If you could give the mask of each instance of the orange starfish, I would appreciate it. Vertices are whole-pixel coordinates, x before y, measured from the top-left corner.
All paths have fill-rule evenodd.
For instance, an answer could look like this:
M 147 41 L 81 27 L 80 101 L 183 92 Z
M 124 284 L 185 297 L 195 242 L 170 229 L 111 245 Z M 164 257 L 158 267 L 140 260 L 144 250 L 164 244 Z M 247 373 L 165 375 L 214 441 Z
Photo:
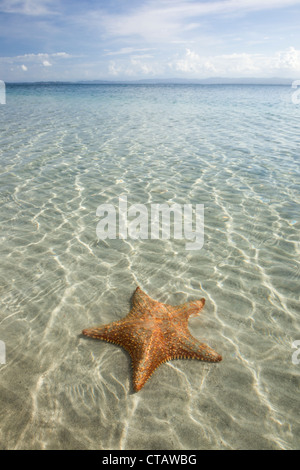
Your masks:
M 188 302 L 177 306 L 173 306 L 161 303 L 152 299 L 137 286 L 132 299 L 132 309 L 126 317 L 118 321 L 103 326 L 82 330 L 83 334 L 90 337 L 114 343 L 121 346 L 128 351 L 132 359 L 133 371 L 133 383 L 135 391 L 139 391 L 144 385 L 156 368 L 164 362 L 174 359 L 187 358 L 211 362 L 218 362 L 222 360 L 222 356 L 206 345 L 200 342 L 189 333 L 188 326 L 189 315 L 198 314 L 205 304 L 205 299 Z

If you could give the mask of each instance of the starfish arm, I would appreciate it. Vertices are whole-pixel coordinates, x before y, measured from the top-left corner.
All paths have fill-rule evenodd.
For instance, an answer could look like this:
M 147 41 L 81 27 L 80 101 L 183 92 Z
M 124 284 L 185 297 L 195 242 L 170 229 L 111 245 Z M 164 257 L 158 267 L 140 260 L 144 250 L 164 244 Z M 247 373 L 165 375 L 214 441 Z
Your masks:
M 96 327 L 89 328 L 82 331 L 82 334 L 89 337 L 119 344 L 118 337 L 120 334 L 121 327 L 122 321 L 118 321 L 120 322 L 114 322 Z
M 97 327 L 87 328 L 83 330 L 82 329 L 82 334 L 91 338 L 98 339 L 102 339 L 101 337 L 102 335 L 105 331 L 105 326 L 101 326 L 103 327 Z
M 143 315 L 145 310 L 149 310 L 158 306 L 162 305 L 162 304 L 153 299 L 144 292 L 143 292 L 139 286 L 138 286 L 135 291 L 132 297 L 132 306 L 133 308 L 129 314 L 130 316 L 133 312 L 136 316 L 138 312 L 141 315 Z
M 188 302 L 181 304 L 177 306 L 173 307 L 170 306 L 170 310 L 172 311 L 172 316 L 175 317 L 179 317 L 183 319 L 188 319 L 191 315 L 193 316 L 198 314 L 203 308 L 205 304 L 205 300 L 203 297 L 202 299 Z
M 133 357 L 136 353 L 136 351 L 140 350 L 143 344 L 147 342 L 146 332 L 140 331 L 138 335 L 136 329 L 134 326 L 132 320 L 127 320 L 128 316 L 124 319 L 101 326 L 97 327 L 89 328 L 82 331 L 82 335 L 83 334 L 92 338 L 101 340 L 116 344 L 122 347 Z
M 170 351 L 170 356 L 168 360 L 175 359 L 183 358 L 190 359 L 196 359 L 201 360 L 207 362 L 219 362 L 222 360 L 222 356 L 215 351 L 207 345 L 199 341 L 195 338 L 188 332 L 184 333 L 186 334 L 180 336 L 177 341 L 173 346 Z
M 141 348 L 130 353 L 132 358 L 133 376 L 133 384 L 135 391 L 138 391 L 142 388 L 153 373 L 161 364 L 167 360 L 166 353 L 159 346 L 155 338 L 156 337 L 152 337 L 146 348 Z

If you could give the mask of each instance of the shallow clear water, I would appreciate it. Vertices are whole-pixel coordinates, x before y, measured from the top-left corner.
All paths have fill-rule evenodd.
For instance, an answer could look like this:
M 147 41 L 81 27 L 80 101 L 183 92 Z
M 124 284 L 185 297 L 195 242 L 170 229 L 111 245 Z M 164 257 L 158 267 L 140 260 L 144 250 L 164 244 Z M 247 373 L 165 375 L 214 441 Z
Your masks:
M 300 105 L 292 104 L 290 87 L 252 86 L 16 85 L 7 87 L 6 105 L 0 106 L 0 178 L 1 236 L 0 255 L 0 339 L 6 345 L 6 364 L 0 365 L 0 447 L 23 449 L 55 448 L 134 449 L 296 449 L 300 443 L 300 365 L 293 360 L 293 342 L 300 339 L 299 312 L 299 282 L 300 176 L 299 157 Z M 137 285 L 158 301 L 174 304 L 205 297 L 206 305 L 200 316 L 191 319 L 189 325 L 192 334 L 222 354 L 224 360 L 218 364 L 179 360 L 162 364 L 139 393 L 133 393 L 129 355 L 117 346 L 80 336 L 81 329 L 118 319 L 128 313 L 132 294 Z M 120 196 L 127 196 L 128 205 L 140 203 L 150 207 L 151 203 L 205 204 L 204 247 L 200 250 L 186 251 L 185 240 L 97 239 L 97 207 L 104 203 L 118 204 Z

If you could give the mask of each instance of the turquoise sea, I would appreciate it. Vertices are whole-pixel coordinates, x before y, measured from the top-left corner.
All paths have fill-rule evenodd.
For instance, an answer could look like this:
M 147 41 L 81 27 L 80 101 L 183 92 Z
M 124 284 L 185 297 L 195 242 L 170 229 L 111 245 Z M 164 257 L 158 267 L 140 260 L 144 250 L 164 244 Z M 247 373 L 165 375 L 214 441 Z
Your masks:
M 295 449 L 300 447 L 300 341 L 300 300 L 300 105 L 292 101 L 293 88 L 285 86 L 207 85 L 106 85 L 29 84 L 7 86 L 6 105 L 0 105 L 0 239 L 0 341 L 6 353 L 0 365 L 0 449 L 183 449 Z M 190 333 L 222 354 L 224 360 L 217 364 L 185 360 L 172 361 L 159 367 L 140 392 L 133 393 L 130 359 L 125 351 L 114 345 L 85 338 L 81 334 L 82 329 L 120 319 L 129 312 L 131 296 L 138 285 L 156 300 L 174 305 L 203 297 L 207 300 L 203 312 L 189 321 Z M 112 204 L 117 209 L 121 195 L 133 204 L 204 204 L 204 244 L 201 250 L 186 250 L 184 239 L 97 239 L 96 228 L 100 218 L 95 213 L 100 204 Z

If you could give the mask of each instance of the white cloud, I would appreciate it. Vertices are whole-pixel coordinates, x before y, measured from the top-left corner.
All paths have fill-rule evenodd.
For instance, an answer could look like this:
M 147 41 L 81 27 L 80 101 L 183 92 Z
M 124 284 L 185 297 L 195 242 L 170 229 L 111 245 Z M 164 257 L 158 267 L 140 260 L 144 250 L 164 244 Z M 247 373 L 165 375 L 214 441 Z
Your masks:
M 128 47 L 124 47 L 116 51 L 111 51 L 105 52 L 104 56 L 105 55 L 107 56 L 120 55 L 126 55 L 134 53 L 145 52 L 153 49 L 149 48 L 138 48 Z
M 10 57 L 0 57 L 0 69 L 5 70 L 5 75 L 2 71 L 2 76 L 4 76 L 6 81 L 16 81 L 24 79 L 24 72 L 29 72 L 26 74 L 27 80 L 44 80 L 57 79 L 57 75 L 59 76 L 64 70 L 66 68 L 64 64 L 66 59 L 73 57 L 65 52 L 58 52 L 49 54 L 45 53 L 31 54 L 27 54 Z
M 257 63 L 258 57 L 243 53 L 238 54 L 236 53 L 231 54 L 207 57 L 208 56 L 202 56 L 191 50 L 187 49 L 185 57 L 169 62 L 170 68 L 177 71 L 202 77 L 207 77 L 219 75 L 220 76 L 234 76 L 247 74 L 251 73 L 253 77 L 259 70 Z
M 55 0 L 0 0 L 0 12 L 15 14 L 20 14 L 30 16 L 43 16 L 52 14 L 56 14 L 55 8 L 57 7 L 58 2 Z
M 73 57 L 65 52 L 60 52 L 56 53 L 47 54 L 49 53 L 26 54 L 17 56 L 9 57 L 0 57 L 0 63 L 7 63 L 12 64 L 17 63 L 24 62 L 32 64 L 42 64 L 45 66 L 53 65 L 49 63 L 49 58 L 56 59 L 67 59 Z
M 288 49 L 289 50 L 277 52 L 270 65 L 272 66 L 274 70 L 285 71 L 285 70 L 289 72 L 292 71 L 300 73 L 300 50 L 296 50 L 293 46 Z
M 158 76 L 164 73 L 164 67 L 159 63 L 155 61 L 149 60 L 149 56 L 131 56 L 130 60 L 110 61 L 108 69 L 109 74 L 114 77 L 122 77 L 135 78 L 141 76 L 151 76 L 149 77 Z
M 65 58 L 70 58 L 73 56 L 69 54 L 64 52 L 57 52 L 59 53 L 46 54 L 52 57 Z
M 148 41 L 157 42 L 164 40 L 176 41 L 180 40 L 181 34 L 201 28 L 201 23 L 195 20 L 204 18 L 213 15 L 225 15 L 233 16 L 244 15 L 250 12 L 278 9 L 300 4 L 300 0 L 217 0 L 196 2 L 187 0 L 151 0 L 153 1 L 143 2 L 140 7 L 125 13 L 106 13 L 97 11 L 89 12 L 84 16 L 84 21 L 88 22 L 91 26 L 97 27 L 101 26 L 101 30 L 106 32 L 107 36 L 124 37 L 141 37 Z
M 300 76 L 300 51 L 291 46 L 289 49 L 269 55 L 263 54 L 237 53 L 208 56 L 203 55 L 190 49 L 186 49 L 185 54 L 181 57 L 177 56 L 163 63 L 150 56 L 132 56 L 128 59 L 122 59 L 110 61 L 109 66 L 109 74 L 115 77 L 119 77 L 162 76 L 193 78 L 228 77 L 240 77 L 269 78 L 273 77 L 286 78 L 292 78 Z
M 110 61 L 108 68 L 108 70 L 109 74 L 113 76 L 118 76 L 122 71 L 122 69 L 119 65 L 118 67 L 114 61 Z
M 225 77 L 270 77 L 274 76 L 292 78 L 300 73 L 300 50 L 291 47 L 284 51 L 279 51 L 272 55 L 241 53 L 226 54 L 213 56 L 204 56 L 194 51 L 187 49 L 184 57 L 175 59 L 169 62 L 168 65 L 172 71 L 178 72 L 186 75 L 201 78 L 206 78 L 214 76 Z

